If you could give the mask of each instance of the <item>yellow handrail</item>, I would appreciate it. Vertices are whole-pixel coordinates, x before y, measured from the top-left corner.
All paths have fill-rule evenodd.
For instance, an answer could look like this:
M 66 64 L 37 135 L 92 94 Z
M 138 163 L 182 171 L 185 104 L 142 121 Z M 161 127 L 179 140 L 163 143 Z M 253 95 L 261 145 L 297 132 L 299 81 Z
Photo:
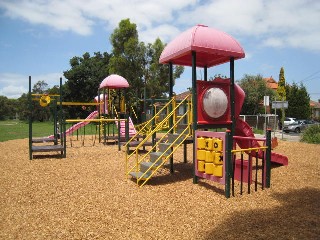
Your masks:
M 137 179 L 137 183 L 139 183 L 139 181 L 144 180 L 143 184 L 140 185 L 141 188 L 155 173 L 167 160 L 170 156 L 171 157 L 174 152 L 180 147 L 184 140 L 188 138 L 190 134 L 190 125 L 187 125 L 187 126 L 179 135 L 170 145 L 166 150 L 165 152 L 163 152 L 153 164 Z M 184 136 L 183 140 L 179 140 L 181 142 L 176 146 L 174 147 L 170 153 L 171 154 L 166 154 L 166 151 L 167 151 L 173 147 L 181 136 L 184 135 L 187 130 L 189 130 L 189 133 Z M 166 155 L 167 155 L 158 166 L 154 169 L 150 175 L 150 176 L 145 179 L 144 178 L 147 172 L 153 169 L 154 165 L 159 163 L 158 162 Z M 171 132 L 172 129 L 176 127 L 176 124 L 175 124 L 168 130 L 167 134 Z M 159 140 L 158 144 L 160 142 Z
M 166 136 L 169 133 L 176 128 L 176 127 L 180 121 L 186 117 L 188 120 L 187 126 L 185 130 L 184 130 L 182 134 L 185 133 L 186 129 L 189 129 L 189 134 L 185 137 L 187 137 L 191 134 L 190 127 L 191 123 L 190 114 L 191 108 L 189 107 L 193 105 L 188 104 L 188 110 L 180 117 L 178 121 L 175 121 L 173 125 L 157 142 L 143 157 L 139 160 L 138 150 L 147 140 L 151 138 L 153 134 L 160 130 L 162 126 L 165 122 L 169 120 L 169 119 L 176 111 L 189 97 L 190 96 L 186 96 L 178 105 L 176 105 L 168 115 L 145 137 L 131 154 L 126 153 L 126 175 L 127 175 L 136 167 L 138 173 L 138 167 L 141 162 L 151 153 Z M 136 165 L 129 168 L 129 159 L 134 155 L 136 155 Z M 162 109 L 162 110 L 166 108 L 169 104 L 174 102 L 174 98 L 166 104 Z M 137 180 L 140 182 L 141 178 Z
M 264 151 L 269 147 L 265 146 L 260 146 L 262 147 L 254 148 L 242 149 L 234 150 L 230 151 L 233 153 L 243 152 L 241 153 L 245 152 L 249 152 L 254 151 L 258 152 L 260 150 Z
M 159 143 L 163 141 L 163 140 L 170 131 L 174 129 L 175 126 L 179 123 L 182 118 L 178 120 L 175 125 L 174 125 L 165 133 L 149 151 L 144 154 L 138 161 L 138 152 L 139 151 L 135 151 L 129 155 L 129 159 L 133 154 L 136 154 L 136 159 L 137 161 L 135 166 L 134 166 L 126 172 L 127 175 L 149 155 L 159 144 Z M 183 116 L 187 115 L 187 112 L 183 115 Z M 189 128 L 190 124 L 189 125 L 188 123 L 187 128 Z M 136 150 L 139 148 L 137 146 Z
M 171 103 L 174 99 L 172 98 L 158 113 L 158 114 L 154 116 L 149 120 L 146 122 L 145 123 L 144 127 L 143 127 L 138 131 L 137 132 L 134 136 L 129 139 L 129 141 L 123 146 L 125 147 L 132 141 L 138 137 L 136 136 L 142 135 L 140 134 L 144 132 L 143 131 L 146 127 L 147 126 L 152 123 L 152 122 L 158 115 L 161 112 L 165 109 L 167 105 L 171 104 Z

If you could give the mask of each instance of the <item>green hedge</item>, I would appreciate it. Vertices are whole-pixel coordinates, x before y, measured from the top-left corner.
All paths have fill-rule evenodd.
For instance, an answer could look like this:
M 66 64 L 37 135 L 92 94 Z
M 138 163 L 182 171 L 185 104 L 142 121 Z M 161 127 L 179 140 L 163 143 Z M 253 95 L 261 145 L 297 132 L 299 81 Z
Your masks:
M 308 127 L 303 133 L 300 141 L 303 142 L 316 144 L 320 144 L 320 125 L 313 125 L 315 126 Z

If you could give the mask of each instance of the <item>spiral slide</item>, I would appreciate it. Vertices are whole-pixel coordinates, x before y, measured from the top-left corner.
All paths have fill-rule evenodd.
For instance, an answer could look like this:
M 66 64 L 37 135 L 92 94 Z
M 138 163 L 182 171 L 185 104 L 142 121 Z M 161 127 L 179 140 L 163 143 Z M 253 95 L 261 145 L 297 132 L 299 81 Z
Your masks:
M 235 134 L 236 136 L 249 137 L 255 137 L 250 125 L 240 118 L 238 118 L 236 124 Z M 260 147 L 260 145 L 258 141 L 257 140 L 253 140 L 249 141 L 244 139 L 235 139 L 236 142 L 242 149 Z M 272 152 L 271 155 L 271 162 L 277 163 L 286 166 L 288 165 L 288 159 L 286 156 L 276 153 Z M 259 153 L 259 158 L 261 158 L 261 153 Z

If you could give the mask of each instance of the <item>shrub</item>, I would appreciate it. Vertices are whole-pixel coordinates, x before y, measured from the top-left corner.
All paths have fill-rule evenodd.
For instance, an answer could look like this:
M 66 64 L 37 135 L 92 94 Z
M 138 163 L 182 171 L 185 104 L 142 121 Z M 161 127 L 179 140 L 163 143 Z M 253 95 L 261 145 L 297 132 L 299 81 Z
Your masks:
M 307 128 L 305 132 L 303 133 L 300 141 L 303 142 L 309 143 L 320 144 L 320 125 L 315 125 Z

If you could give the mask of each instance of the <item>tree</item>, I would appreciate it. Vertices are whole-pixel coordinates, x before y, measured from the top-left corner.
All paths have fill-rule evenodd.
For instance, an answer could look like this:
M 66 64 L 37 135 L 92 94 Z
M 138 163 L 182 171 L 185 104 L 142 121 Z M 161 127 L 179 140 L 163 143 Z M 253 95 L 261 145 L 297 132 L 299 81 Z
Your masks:
M 143 92 L 144 82 L 144 68 L 145 60 L 146 48 L 144 43 L 139 43 L 138 34 L 135 23 L 131 23 L 129 19 L 121 20 L 118 26 L 110 36 L 110 41 L 113 47 L 112 52 L 112 56 L 110 60 L 109 69 L 110 73 L 117 74 L 125 78 L 128 82 L 130 87 L 126 91 L 126 102 L 130 105 L 136 105 L 141 97 Z
M 146 83 L 147 97 L 163 97 L 169 90 L 169 69 L 167 65 L 163 65 L 159 63 L 159 58 L 165 46 L 159 38 L 152 44 L 147 45 L 142 42 L 139 42 L 138 35 L 136 28 L 136 24 L 131 23 L 129 19 L 125 19 L 119 22 L 118 28 L 116 28 L 110 38 L 111 43 L 113 47 L 112 54 L 109 65 L 110 73 L 115 73 L 122 76 L 128 80 L 130 87 L 127 91 L 128 98 L 133 103 L 137 102 L 142 98 L 144 87 Z M 174 68 L 174 78 L 178 78 L 183 72 L 184 68 L 179 66 Z
M 29 109 L 28 94 L 24 93 L 18 98 L 19 106 L 18 105 L 19 119 L 21 120 L 28 120 L 30 114 Z M 32 104 L 34 104 L 33 102 Z
M 45 121 L 49 120 L 50 116 L 50 111 L 49 107 L 41 107 L 39 101 L 32 101 L 32 112 L 33 120 L 44 121 Z M 48 85 L 44 80 L 40 80 L 34 84 L 32 89 L 32 93 L 37 94 L 46 94 L 48 89 Z
M 294 117 L 300 119 L 309 119 L 311 115 L 310 101 L 310 97 L 305 87 L 302 83 L 298 85 L 294 82 L 290 87 L 288 84 L 287 91 L 288 108 L 286 111 L 286 115 Z
M 5 120 L 8 115 L 9 110 L 10 112 L 10 107 L 9 100 L 6 96 L 0 96 L 0 120 Z
M 267 87 L 266 83 L 263 79 L 261 75 L 254 76 L 252 75 L 247 75 L 247 74 L 239 81 L 238 82 L 240 86 L 244 91 L 246 95 L 242 109 L 241 113 L 244 114 L 251 115 L 255 115 L 259 113 L 264 113 L 264 109 L 262 104 L 263 102 L 264 96 L 268 96 L 272 99 L 274 98 L 275 94 L 274 90 L 271 89 Z
M 109 75 L 108 66 L 110 58 L 110 55 L 106 52 L 102 54 L 99 52 L 95 52 L 92 58 L 89 53 L 86 52 L 82 57 L 73 57 L 70 61 L 71 69 L 64 72 L 64 75 L 67 80 L 63 89 L 63 101 L 84 102 L 92 102 L 97 93 L 99 86 L 103 79 Z M 65 108 L 68 114 L 68 117 L 75 118 L 79 117 L 81 118 L 86 117 L 89 111 L 83 111 L 80 107 L 76 107 L 72 106 L 74 107 Z
M 284 101 L 286 101 L 286 83 L 284 73 L 284 69 L 285 68 L 281 67 L 279 75 L 279 79 L 277 91 L 277 100 Z M 281 121 L 283 124 L 285 117 L 285 110 L 283 107 L 281 110 Z
M 166 97 L 165 93 L 167 93 L 169 89 L 169 65 L 160 64 L 159 61 L 160 56 L 165 46 L 165 45 L 158 37 L 153 44 L 148 44 L 146 47 L 145 59 L 144 64 L 144 78 L 146 82 L 147 96 L 151 97 L 160 98 Z M 173 78 L 174 80 L 180 77 L 184 70 L 184 66 L 173 66 Z

